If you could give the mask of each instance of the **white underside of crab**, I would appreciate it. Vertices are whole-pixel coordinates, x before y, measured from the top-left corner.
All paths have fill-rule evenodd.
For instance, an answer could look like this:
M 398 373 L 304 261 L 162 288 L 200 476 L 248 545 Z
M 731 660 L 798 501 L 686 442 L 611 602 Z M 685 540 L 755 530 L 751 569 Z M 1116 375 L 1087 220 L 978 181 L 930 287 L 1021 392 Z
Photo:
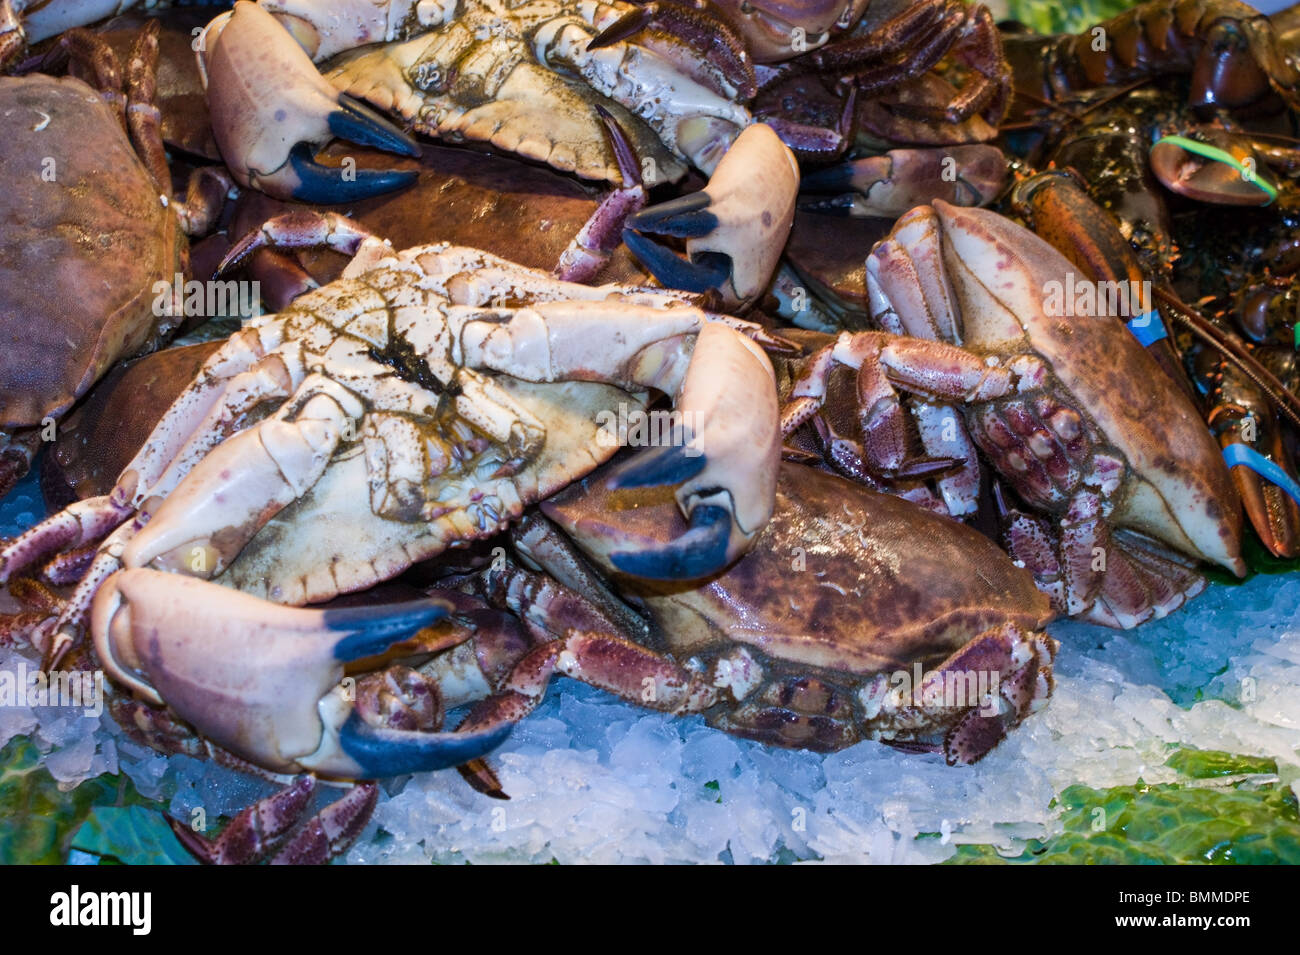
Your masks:
M 705 173 L 711 172 L 737 134 L 754 120 L 745 107 L 691 79 L 656 51 L 628 42 L 590 50 L 587 43 L 629 9 L 626 5 L 538 0 L 511 8 L 497 0 L 470 0 L 447 23 L 404 40 L 357 51 L 325 75 L 337 88 L 416 123 L 421 130 L 451 140 L 483 141 L 577 175 L 620 181 L 616 170 L 607 164 L 593 165 L 592 150 L 603 149 L 603 135 L 594 119 L 593 98 L 580 91 L 582 85 L 624 107 L 647 124 L 670 153 L 655 157 L 645 140 L 633 140 L 656 167 L 644 171 L 651 183 L 673 181 L 684 172 L 672 157 L 684 159 Z M 719 89 L 731 90 L 719 75 Z

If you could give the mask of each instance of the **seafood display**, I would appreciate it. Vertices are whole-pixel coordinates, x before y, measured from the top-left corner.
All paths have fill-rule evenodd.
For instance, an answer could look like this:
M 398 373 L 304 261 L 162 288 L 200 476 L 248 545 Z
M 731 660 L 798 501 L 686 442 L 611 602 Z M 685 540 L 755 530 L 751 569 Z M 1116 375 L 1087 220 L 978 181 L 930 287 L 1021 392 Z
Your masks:
M 1211 581 L 1295 568 L 1300 549 L 1300 381 L 1295 228 L 1300 52 L 1291 23 L 1230 0 L 1149 0 L 1080 34 L 1039 36 L 960 0 L 249 0 L 193 6 L 0 1 L 4 278 L 0 286 L 0 497 L 36 468 L 47 508 L 0 542 L 0 646 L 30 653 L 35 671 L 97 675 L 121 732 L 162 753 L 207 759 L 284 787 L 244 808 L 217 834 L 168 819 L 183 849 L 204 863 L 328 863 L 361 839 L 387 781 L 455 768 L 474 798 L 510 799 L 493 754 L 550 699 L 585 683 L 633 705 L 774 747 L 827 753 L 882 744 L 962 774 L 1051 709 L 1065 618 L 1123 631 L 1187 611 Z M 320 786 L 343 792 L 322 809 Z

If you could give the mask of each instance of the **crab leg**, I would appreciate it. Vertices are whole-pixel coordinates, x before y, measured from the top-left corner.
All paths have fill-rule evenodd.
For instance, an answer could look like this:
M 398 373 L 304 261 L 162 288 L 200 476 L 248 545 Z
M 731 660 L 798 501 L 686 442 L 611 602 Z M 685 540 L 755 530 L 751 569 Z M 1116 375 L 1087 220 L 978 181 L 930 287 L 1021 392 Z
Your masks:
M 272 349 L 283 342 L 283 324 L 278 318 L 251 325 L 234 335 L 205 361 L 193 384 L 186 388 L 166 411 L 141 449 L 123 471 L 110 495 L 116 500 L 137 507 L 159 490 L 159 483 L 178 454 L 204 426 L 214 408 L 219 406 L 230 391 L 229 381 L 249 370 Z
M 945 458 L 959 462 L 954 470 L 937 477 L 936 483 L 947 513 L 952 516 L 961 517 L 972 514 L 978 509 L 981 480 L 981 468 L 975 446 L 961 420 L 959 410 L 951 405 L 916 400 L 911 405 L 923 447 L 932 458 Z
M 794 385 L 781 415 L 783 432 L 788 435 L 818 411 L 826 401 L 826 390 L 832 370 L 838 365 L 857 369 L 863 453 L 881 475 L 921 474 L 927 467 L 926 460 L 906 460 L 906 414 L 893 383 L 920 395 L 949 400 L 983 401 L 1009 394 L 1021 386 L 1022 376 L 1033 371 L 1026 363 L 1008 368 L 987 365 L 982 359 L 958 347 L 939 342 L 894 336 L 880 332 L 845 333 L 832 345 L 813 356 L 802 376 Z M 951 448 L 959 453 L 956 458 L 942 459 L 946 468 L 960 460 L 969 472 L 972 456 L 957 438 L 948 443 L 934 433 L 934 408 L 923 423 L 928 448 Z M 969 473 L 950 489 L 961 514 L 969 509 L 962 503 L 971 490 Z M 956 414 L 951 409 L 938 409 L 940 414 Z M 978 469 L 973 480 L 978 490 Z
M 0 584 L 47 555 L 88 545 L 105 538 L 149 498 L 164 495 L 176 486 L 207 448 L 215 445 L 226 435 L 233 417 L 264 399 L 286 393 L 284 379 L 288 369 L 279 374 L 272 364 L 258 367 L 269 346 L 280 343 L 281 324 L 273 321 L 239 332 L 209 358 L 195 381 L 168 409 L 137 456 L 127 465 L 109 495 L 77 502 L 31 528 L 0 551 Z M 82 614 L 89 604 L 89 593 L 83 605 L 62 622 Z
M 114 500 L 111 494 L 75 502 L 25 532 L 0 551 L 0 584 L 8 583 L 15 574 L 50 554 L 98 542 L 131 514 L 133 508 Z
M 448 604 L 430 599 L 389 606 L 315 610 L 283 607 L 197 578 L 136 568 L 112 575 L 100 588 L 93 603 L 91 626 L 97 655 L 110 675 L 149 703 L 168 705 L 214 743 L 260 766 L 284 773 L 308 771 L 350 779 L 367 779 L 446 768 L 486 755 L 506 738 L 509 725 L 481 733 L 437 733 L 374 726 L 357 712 L 353 691 L 343 681 L 346 663 L 380 655 L 448 614 Z
M 717 702 L 717 690 L 702 678 L 665 657 L 629 640 L 607 634 L 573 631 L 564 637 L 535 648 L 521 660 L 500 692 L 478 704 L 459 728 L 460 732 L 478 734 L 492 732 L 520 721 L 539 705 L 555 671 L 630 700 L 646 701 L 647 680 L 653 681 L 655 692 L 646 705 L 676 715 L 701 712 Z
M 216 839 L 209 839 L 169 816 L 168 821 L 181 844 L 202 863 L 214 865 L 249 865 L 261 861 L 283 842 L 283 847 L 272 857 L 271 864 L 324 864 L 343 852 L 357 838 L 372 814 L 378 797 L 377 787 L 372 782 L 354 786 L 347 794 L 312 817 L 300 831 L 286 842 L 286 838 L 302 820 L 316 791 L 315 778 L 303 776 L 277 793 L 258 801 L 238 814 Z
M 646 195 L 633 146 L 615 119 L 603 106 L 597 105 L 596 109 L 604 124 L 622 179 L 622 185 L 611 192 L 602 202 L 562 254 L 554 272 L 559 280 L 578 283 L 589 281 L 595 277 L 621 242 L 621 236 L 626 220 L 644 206 Z
M 149 497 L 165 496 L 178 486 L 186 475 L 214 448 L 230 435 L 244 415 L 263 402 L 288 398 L 303 380 L 302 360 L 296 348 L 286 346 L 283 353 L 275 353 L 260 361 L 247 372 L 240 373 L 226 382 L 218 399 L 184 444 L 177 451 L 164 471 L 148 489 Z
M 294 396 L 272 417 L 216 445 L 162 501 L 145 526 L 126 547 L 122 560 L 127 567 L 151 567 L 207 576 L 219 574 L 268 520 L 307 491 L 322 474 L 346 429 L 354 428 L 365 410 L 356 396 L 321 374 L 308 375 Z
M 476 705 L 459 729 L 463 732 L 479 732 L 520 721 L 541 703 L 552 676 L 557 672 L 657 710 L 677 715 L 702 712 L 716 704 L 725 690 L 728 674 L 724 666 L 707 673 L 693 671 L 627 637 L 644 635 L 644 627 L 625 635 L 620 624 L 564 585 L 546 576 L 509 565 L 502 569 L 489 571 L 482 583 L 491 602 L 512 610 L 541 642 L 519 659 L 495 693 Z

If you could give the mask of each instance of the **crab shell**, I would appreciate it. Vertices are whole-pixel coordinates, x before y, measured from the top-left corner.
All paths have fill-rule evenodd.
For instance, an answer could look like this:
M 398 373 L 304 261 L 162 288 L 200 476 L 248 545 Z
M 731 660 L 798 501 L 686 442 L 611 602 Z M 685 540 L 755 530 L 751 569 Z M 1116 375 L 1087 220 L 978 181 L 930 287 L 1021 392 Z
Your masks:
M 1075 267 L 1048 243 L 995 212 L 936 203 L 913 210 L 899 220 L 890 238 L 873 250 L 867 274 L 907 275 L 929 306 L 898 311 L 901 318 L 936 313 L 930 306 L 945 300 L 957 304 L 956 343 L 994 362 L 1029 353 L 1043 362 L 1063 400 L 1087 419 L 1129 466 L 1125 487 L 1119 490 L 1110 523 L 1144 532 L 1193 557 L 1208 560 L 1241 575 L 1246 569 L 1240 553 L 1242 513 L 1224 459 L 1193 405 L 1167 378 L 1122 320 L 1109 315 L 1091 317 L 1048 314 L 1053 283 L 1064 283 Z M 936 338 L 934 328 L 907 326 L 908 334 Z M 941 250 L 942 268 L 934 260 L 935 241 Z
M 0 116 L 5 117 L 6 134 L 0 148 L 0 177 L 7 185 L 0 195 L 0 225 L 6 241 L 0 282 L 0 340 L 5 361 L 0 372 L 0 428 L 31 426 L 61 415 L 117 360 L 144 349 L 159 333 L 158 282 L 170 283 L 184 269 L 187 246 L 175 216 L 164 204 L 111 109 L 93 89 L 77 79 L 34 76 L 0 79 Z
M 882 674 L 940 665 L 986 631 L 1009 626 L 1026 633 L 1038 630 L 1053 616 L 1048 599 L 1038 591 L 1029 572 L 1013 564 L 992 540 L 961 524 L 828 473 L 785 462 L 778 480 L 775 515 L 745 557 L 722 574 L 690 589 L 615 576 L 616 587 L 649 612 L 663 648 L 677 660 L 721 658 L 742 644 L 763 670 L 776 701 L 798 712 L 817 696 L 827 717 L 788 714 L 773 723 L 764 721 L 755 704 L 767 694 L 751 694 L 739 711 L 712 718 L 720 728 L 780 745 L 836 750 L 866 735 L 889 735 L 845 719 L 854 690 Z M 600 569 L 610 574 L 609 542 L 622 539 L 620 546 L 651 544 L 681 532 L 684 525 L 671 497 L 660 493 L 609 492 L 599 480 L 586 479 L 541 505 Z M 1050 693 L 1050 682 L 1032 694 L 1035 704 Z M 1026 642 L 1051 656 L 1048 645 Z M 941 730 L 946 716 L 931 714 Z
M 251 540 L 217 581 L 278 603 L 304 604 L 363 588 L 395 576 L 406 567 L 445 550 L 490 536 L 521 515 L 525 506 L 550 495 L 610 458 L 618 447 L 601 439 L 600 412 L 625 404 L 630 409 L 644 409 L 641 398 L 610 386 L 587 382 L 535 384 L 503 375 L 494 377 L 496 382 L 545 426 L 546 440 L 539 454 L 518 473 L 509 477 L 467 476 L 443 479 L 436 499 L 453 509 L 449 516 L 430 522 L 407 523 L 380 518 L 368 507 L 358 507 L 358 489 L 367 487 L 366 461 L 361 449 L 336 459 L 307 494 L 272 518 Z M 482 514 L 476 526 L 465 520 L 461 510 Z
M 309 493 L 269 521 L 216 581 L 280 603 L 305 604 L 393 577 L 401 568 L 460 540 L 468 541 L 486 534 L 465 526 L 461 539 L 441 522 L 407 524 L 378 517 L 367 507 L 357 508 L 357 487 L 366 488 L 367 478 L 363 454 L 355 453 L 336 459 Z M 47 498 L 52 504 L 104 494 L 153 430 L 158 418 L 194 378 L 195 369 L 214 348 L 212 342 L 161 351 L 132 364 L 97 391 L 64 431 L 53 451 L 54 472 L 42 478 Z M 494 380 L 544 424 L 548 438 L 537 458 L 510 480 L 525 503 L 545 497 L 609 458 L 618 448 L 602 440 L 599 413 L 625 404 L 629 410 L 644 407 L 639 397 L 607 385 L 585 382 L 534 384 L 503 375 Z M 471 496 L 491 497 L 490 485 L 456 487 L 447 479 L 447 502 L 469 506 Z

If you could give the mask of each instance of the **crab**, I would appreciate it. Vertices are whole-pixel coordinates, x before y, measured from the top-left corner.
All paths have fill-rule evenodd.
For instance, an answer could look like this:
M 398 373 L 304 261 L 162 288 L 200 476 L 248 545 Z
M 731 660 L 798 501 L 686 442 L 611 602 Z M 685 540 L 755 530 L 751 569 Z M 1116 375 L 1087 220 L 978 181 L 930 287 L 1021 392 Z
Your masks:
M 231 185 L 218 170 L 199 170 L 184 200 L 174 199 L 152 102 L 153 73 L 157 55 L 157 25 L 138 34 L 124 81 L 114 56 L 88 35 L 68 38 L 75 51 L 95 58 L 104 87 L 102 92 L 77 79 L 38 75 L 0 78 L 0 110 L 8 132 L 0 149 L 0 173 L 10 185 L 0 200 L 0 218 L 7 236 L 6 277 L 0 284 L 0 313 L 4 320 L 5 364 L 0 376 L 0 425 L 6 446 L 0 490 L 7 490 L 28 468 L 32 443 L 49 432 L 68 409 L 116 360 L 155 346 L 175 329 L 182 311 L 160 288 L 181 295 L 173 276 L 187 272 L 187 233 L 205 232 Z
M 176 836 L 202 861 L 215 864 L 250 863 L 270 856 L 272 862 L 324 862 L 341 852 L 363 827 L 377 796 L 372 782 L 353 785 L 340 799 L 307 819 L 317 778 L 337 774 L 387 776 L 407 765 L 427 772 L 457 762 L 470 779 L 475 758 L 502 740 L 505 730 L 477 737 L 444 734 L 442 704 L 400 658 L 355 662 L 320 685 L 297 674 L 289 685 L 275 685 L 275 656 L 249 647 L 257 680 L 243 679 L 221 687 L 210 667 L 195 659 L 199 677 L 181 692 L 169 692 L 183 711 L 213 735 L 205 735 L 149 690 L 133 695 L 134 666 L 126 668 L 126 679 L 106 682 L 108 711 L 129 736 L 161 752 L 210 759 L 276 782 L 312 770 L 238 815 L 215 840 L 195 833 L 188 824 L 175 823 Z M 111 491 L 116 475 L 137 455 L 169 405 L 187 388 L 220 341 L 163 350 L 114 370 L 69 420 L 41 471 L 47 502 L 91 498 Z M 564 455 L 600 451 L 597 414 L 620 405 L 639 411 L 637 396 L 594 382 L 529 383 L 506 377 L 501 384 L 547 427 L 549 460 L 536 463 L 542 482 L 562 471 Z M 442 616 L 448 601 L 429 602 L 417 589 L 396 581 L 330 601 L 306 619 L 319 621 L 350 607 L 370 606 L 357 620 L 395 619 L 383 605 L 402 604 L 428 617 L 429 624 L 398 649 L 418 660 L 468 639 L 489 640 L 487 622 L 465 626 L 477 616 L 452 593 L 453 616 Z M 341 525 L 360 534 L 367 519 L 349 511 L 355 496 L 327 492 L 319 484 L 306 499 L 273 517 L 263 534 L 283 540 L 295 534 L 295 525 Z M 64 607 L 58 594 L 27 578 L 9 585 L 24 610 L 0 617 L 0 640 L 30 644 L 33 631 Z M 155 592 L 142 591 L 138 581 L 130 593 L 160 616 L 151 617 L 182 633 L 195 632 L 196 620 L 178 617 L 174 576 L 160 575 Z M 98 549 L 93 544 L 46 564 L 41 575 L 52 584 L 75 584 Z M 216 741 L 239 735 L 243 725 L 259 758 L 252 764 Z M 98 655 L 83 647 L 70 653 L 63 668 L 104 667 Z M 306 637 L 290 642 L 289 670 L 312 663 L 295 653 L 310 642 Z M 317 708 L 313 693 L 343 680 L 329 707 Z M 238 574 L 237 566 L 216 579 L 233 584 Z M 231 591 L 204 596 L 225 603 Z M 256 539 L 240 559 L 258 552 Z M 109 661 L 122 659 L 114 648 Z M 421 618 L 407 616 L 412 628 Z
M 717 728 L 773 745 L 830 751 L 870 738 L 913 752 L 938 752 L 951 765 L 977 762 L 1051 697 L 1055 641 L 1040 631 L 1053 612 L 1028 575 L 977 532 L 828 474 L 784 463 L 778 481 L 774 516 L 739 563 L 695 585 L 649 583 L 619 571 L 616 553 L 660 547 L 686 528 L 667 489 L 610 489 L 610 471 L 595 473 L 542 505 L 550 520 L 533 511 L 511 532 L 517 554 L 547 575 L 497 560 L 457 590 L 433 589 L 432 599 L 403 607 L 448 604 L 455 613 L 387 652 L 388 668 L 359 680 L 355 695 L 362 718 L 343 722 L 342 747 L 358 751 L 357 726 L 386 742 L 385 771 L 399 770 L 398 743 L 422 737 L 421 769 L 430 766 L 433 746 L 445 762 L 488 750 L 539 702 L 554 672 L 582 680 L 654 709 L 681 715 L 700 711 Z M 291 696 L 299 709 L 341 674 L 327 650 L 339 640 L 320 620 L 293 633 L 261 630 L 255 650 L 231 646 L 229 624 L 204 609 L 214 600 L 249 601 L 211 583 L 141 569 L 117 575 L 124 587 L 100 608 L 111 619 L 95 626 L 100 655 L 116 678 L 170 688 L 169 698 L 207 701 L 231 721 L 254 723 Z M 204 863 L 249 863 L 276 851 L 274 862 L 327 862 L 356 838 L 375 803 L 375 786 L 362 783 L 292 833 L 307 814 L 315 779 L 306 775 L 241 813 L 214 841 L 173 820 L 176 835 Z M 224 684 L 210 652 L 214 643 L 260 660 L 252 676 Z M 477 758 L 459 769 L 476 790 L 505 799 L 491 766 Z M 436 733 L 445 711 L 475 704 L 455 733 Z M 337 725 L 345 706 L 336 693 L 319 707 Z M 371 619 L 395 620 L 397 608 L 366 610 Z M 400 583 L 377 601 L 405 596 Z
M 553 673 L 604 688 L 626 700 L 676 715 L 700 713 L 716 728 L 773 745 L 832 752 L 868 738 L 916 752 L 940 752 L 949 764 L 973 764 L 1051 696 L 1055 642 L 1040 630 L 1054 614 L 1028 572 L 1014 565 L 991 540 L 966 527 L 833 475 L 788 462 L 781 466 L 774 516 L 749 552 L 728 570 L 690 587 L 654 583 L 622 574 L 615 558 L 618 548 L 656 546 L 683 529 L 670 496 L 658 491 L 613 490 L 598 472 L 547 501 L 513 532 L 516 551 L 543 574 L 498 561 L 471 585 L 492 602 L 516 612 L 534 643 L 507 672 L 476 673 L 474 683 L 493 692 L 470 712 L 461 729 L 479 732 L 518 720 L 540 701 Z M 425 669 L 439 683 L 451 668 L 444 662 Z
M 403 182 L 394 174 L 356 169 L 351 182 L 311 159 L 311 148 L 338 134 L 399 151 L 410 147 L 368 121 L 364 134 L 356 130 L 358 99 L 407 122 L 414 131 L 457 142 L 486 144 L 582 177 L 628 186 L 628 175 L 603 127 L 604 115 L 625 131 L 647 187 L 678 181 L 689 166 L 712 177 L 708 189 L 630 216 L 622 238 L 663 285 L 689 290 L 716 290 L 729 310 L 747 309 L 767 290 L 789 227 L 799 170 L 790 150 L 823 157 L 850 144 L 850 133 L 808 126 L 774 108 L 754 112 L 755 70 L 732 17 L 706 3 L 579 3 L 572 0 L 470 0 L 452 5 L 390 0 L 372 7 L 341 0 L 265 0 L 256 5 L 244 1 L 210 25 L 200 50 L 221 149 L 237 179 L 275 195 L 336 202 L 373 188 L 395 188 Z M 971 16 L 945 0 L 928 0 L 884 23 L 865 24 L 844 44 L 808 52 L 781 68 L 797 80 L 810 70 L 853 80 L 847 85 L 875 92 L 904 83 L 895 111 L 915 122 L 957 126 L 980 111 L 997 114 L 1005 100 L 1004 67 L 986 11 Z M 844 185 L 879 194 L 936 168 L 940 158 L 898 154 L 846 175 Z M 952 47 L 981 77 L 960 92 L 948 86 L 950 103 L 942 108 L 917 102 L 910 88 L 930 90 L 944 81 L 924 74 Z M 745 149 L 745 160 L 730 158 L 755 124 L 774 134 L 763 149 Z M 981 132 L 931 140 L 947 143 L 994 135 L 987 122 Z M 685 241 L 685 260 L 658 240 L 665 236 Z M 841 112 L 854 114 L 852 93 Z
M 375 772 L 375 763 L 309 761 L 322 732 L 316 706 L 328 685 L 309 685 L 270 664 L 263 641 L 268 633 L 313 633 L 298 644 L 337 662 L 379 654 L 429 610 L 361 615 L 339 631 L 331 612 L 277 607 L 265 602 L 300 605 L 367 587 L 455 544 L 495 534 L 516 519 L 528 503 L 549 495 L 614 453 L 618 441 L 604 440 L 589 399 L 552 398 L 544 416 L 531 411 L 527 388 L 601 382 L 614 386 L 596 399 L 613 408 L 652 388 L 670 394 L 688 427 L 677 442 L 634 460 L 622 477 L 627 484 L 674 484 L 692 529 L 664 546 L 619 555 L 628 572 L 676 580 L 714 573 L 742 553 L 770 518 L 779 444 L 773 371 L 758 341 L 769 339 L 757 326 L 704 312 L 674 292 L 574 285 L 473 249 L 440 245 L 397 251 L 374 238 L 340 233 L 321 237 L 357 253 L 343 277 L 246 326 L 209 357 L 106 496 L 75 502 L 0 550 L 0 577 L 6 581 L 47 554 L 101 542 L 66 606 L 32 637 L 51 667 L 75 644 L 93 600 L 92 629 L 99 658 L 114 677 L 151 702 L 165 701 L 199 732 L 245 760 L 280 771 Z M 168 633 L 166 653 L 186 654 L 199 671 L 159 692 L 138 674 L 156 655 L 158 633 Z M 237 621 L 227 651 L 190 639 L 194 632 L 177 618 L 194 612 Z M 204 667 L 211 667 L 217 687 L 206 693 L 199 682 Z M 232 686 L 249 706 L 230 706 Z M 244 593 L 204 583 L 213 576 Z
M 860 441 L 853 456 L 862 468 L 888 478 L 945 469 L 939 485 L 948 512 L 969 515 L 975 508 L 980 476 L 971 440 L 1033 513 L 1002 500 L 1006 541 L 1012 555 L 1027 565 L 1059 611 L 1121 628 L 1170 612 L 1205 586 L 1193 563 L 1202 559 L 1243 575 L 1240 508 L 1222 458 L 1186 395 L 1167 378 L 1135 337 L 1110 315 L 1073 317 L 1050 294 L 1068 280 L 1074 266 L 1046 242 L 997 213 L 936 203 L 908 212 L 873 250 L 867 262 L 868 302 L 883 332 L 844 333 L 812 356 L 783 410 L 783 429 L 788 435 L 823 409 L 836 368 L 855 374 Z M 915 395 L 924 455 L 912 451 L 897 386 Z
M 336 135 L 399 152 L 413 150 L 413 143 L 362 107 L 354 95 L 407 119 L 415 130 L 455 141 L 480 141 L 585 177 L 617 185 L 603 229 L 616 240 L 631 235 L 665 285 L 684 288 L 716 287 L 728 308 L 750 305 L 766 286 L 790 225 L 798 179 L 797 163 L 767 127 L 750 133 L 751 118 L 743 106 L 696 83 L 646 46 L 596 43 L 601 25 L 617 18 L 615 8 L 540 1 L 507 8 L 476 0 L 461 10 L 441 12 L 416 30 L 409 20 L 379 29 L 332 5 L 238 4 L 208 27 L 200 53 L 219 145 L 236 179 L 276 196 L 335 203 L 410 183 L 411 173 L 362 169 L 349 179 L 311 157 L 312 147 Z M 632 216 L 643 202 L 640 186 L 678 180 L 686 170 L 683 158 L 713 176 L 708 189 L 683 206 Z M 319 60 L 381 36 L 391 42 L 346 53 L 322 79 L 307 52 Z M 687 238 L 687 261 L 663 249 L 647 233 Z M 546 48 L 542 64 L 533 62 L 535 45 Z M 498 27 L 484 33 L 476 24 L 489 21 Z M 406 7 L 395 2 L 388 14 Z
M 685 173 L 684 159 L 707 174 L 751 117 L 737 100 L 735 87 L 707 62 L 695 64 L 707 75 L 688 76 L 690 53 L 680 42 L 672 62 L 648 46 L 620 42 L 607 46 L 592 42 L 628 8 L 624 4 L 576 3 L 565 0 L 468 0 L 453 4 L 415 4 L 402 0 L 361 8 L 345 1 L 288 2 L 242 3 L 209 25 L 201 58 L 208 75 L 214 115 L 223 114 L 229 93 L 242 91 L 231 107 L 249 111 L 247 123 L 221 147 L 238 177 L 240 160 L 256 148 L 262 188 L 283 189 L 284 184 L 267 175 L 297 141 L 329 139 L 339 90 L 401 116 L 421 132 L 456 141 L 482 142 L 587 178 L 619 183 L 622 178 L 594 107 L 605 108 L 629 134 L 637 154 L 655 163 L 656 182 L 676 181 Z M 252 72 L 247 57 L 261 50 L 277 59 L 275 76 Z M 323 80 L 312 65 L 333 58 Z M 291 119 L 275 122 L 274 112 L 287 110 Z M 275 89 L 273 102 L 257 101 Z

